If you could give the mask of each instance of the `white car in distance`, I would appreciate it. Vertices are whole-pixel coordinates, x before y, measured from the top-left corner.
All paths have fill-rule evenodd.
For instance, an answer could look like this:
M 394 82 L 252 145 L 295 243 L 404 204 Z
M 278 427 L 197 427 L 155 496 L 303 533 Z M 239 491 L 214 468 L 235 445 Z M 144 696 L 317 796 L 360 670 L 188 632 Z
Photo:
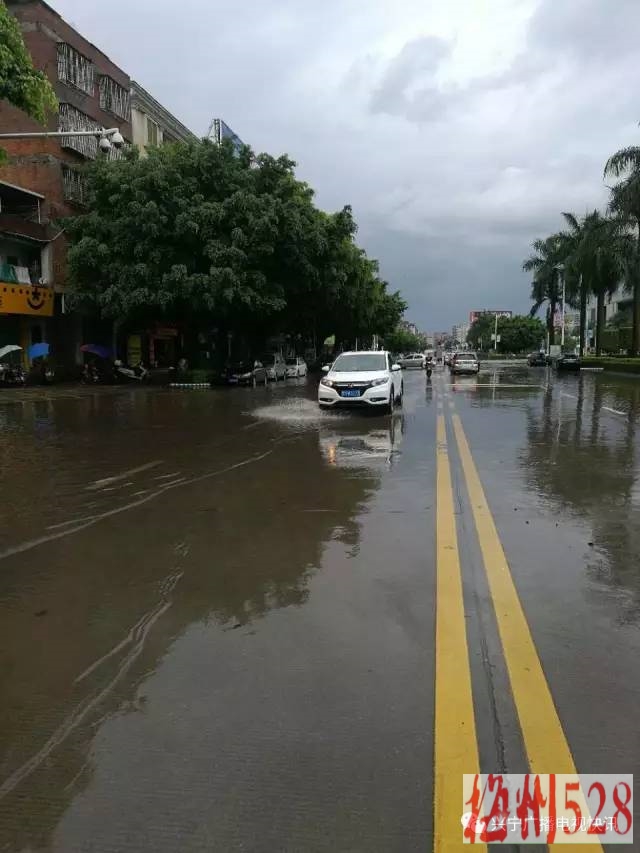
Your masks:
M 324 376 L 320 381 L 318 388 L 318 403 L 321 408 L 345 407 L 378 408 L 388 413 L 392 412 L 396 404 L 401 406 L 403 395 L 403 382 L 400 365 L 392 363 L 391 355 L 385 351 L 359 351 L 341 353 L 331 365 L 323 367 Z
M 287 377 L 293 378 L 304 377 L 307 375 L 307 365 L 304 359 L 299 356 L 291 357 L 286 359 Z

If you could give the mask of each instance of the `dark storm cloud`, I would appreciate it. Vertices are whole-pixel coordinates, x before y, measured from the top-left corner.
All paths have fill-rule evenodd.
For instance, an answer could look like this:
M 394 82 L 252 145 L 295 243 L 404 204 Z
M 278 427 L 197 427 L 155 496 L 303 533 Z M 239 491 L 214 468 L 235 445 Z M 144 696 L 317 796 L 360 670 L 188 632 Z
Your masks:
M 318 203 L 330 210 L 351 202 L 360 223 L 359 240 L 381 263 L 384 274 L 411 301 L 410 316 L 430 329 L 461 321 L 472 307 L 496 305 L 526 310 L 529 284 L 519 268 L 532 240 L 560 227 L 560 210 L 580 212 L 607 203 L 601 168 L 610 152 L 638 140 L 637 35 L 640 30 L 640 0 L 494 0 L 484 4 L 463 0 L 426 4 L 421 0 L 325 0 L 321 4 L 294 0 L 249 0 L 242 7 L 185 0 L 179 6 L 147 0 L 113 0 L 105 7 L 80 0 L 53 0 L 55 6 L 197 133 L 204 133 L 212 116 L 222 116 L 254 149 L 288 153 L 299 163 L 299 174 L 317 189 Z

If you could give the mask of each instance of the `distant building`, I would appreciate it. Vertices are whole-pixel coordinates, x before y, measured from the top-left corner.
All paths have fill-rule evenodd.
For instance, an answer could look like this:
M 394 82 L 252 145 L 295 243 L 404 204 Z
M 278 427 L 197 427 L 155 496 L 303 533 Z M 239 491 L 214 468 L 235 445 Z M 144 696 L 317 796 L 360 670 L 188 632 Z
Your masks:
M 235 132 L 220 118 L 214 118 L 211 124 L 207 137 L 209 139 L 217 144 L 221 144 L 223 140 L 230 140 L 237 151 L 245 144 Z
M 605 296 L 605 324 L 609 323 L 617 313 L 627 310 L 632 306 L 633 302 L 632 296 L 625 288 L 624 284 L 620 284 L 613 294 Z M 587 327 L 595 330 L 596 322 L 597 300 L 595 295 L 590 295 L 587 305 Z
M 413 335 L 418 335 L 419 333 L 418 328 L 416 324 L 405 320 L 401 320 L 398 325 L 398 328 L 403 331 Z
M 470 324 L 466 322 L 452 326 L 452 335 L 453 339 L 457 341 L 461 344 L 465 344 L 467 339 L 467 335 L 470 327 Z
M 197 136 L 184 125 L 154 98 L 139 84 L 132 80 L 130 92 L 131 108 L 131 121 L 133 142 L 139 149 L 143 157 L 148 147 L 159 146 L 169 143 L 197 141 Z

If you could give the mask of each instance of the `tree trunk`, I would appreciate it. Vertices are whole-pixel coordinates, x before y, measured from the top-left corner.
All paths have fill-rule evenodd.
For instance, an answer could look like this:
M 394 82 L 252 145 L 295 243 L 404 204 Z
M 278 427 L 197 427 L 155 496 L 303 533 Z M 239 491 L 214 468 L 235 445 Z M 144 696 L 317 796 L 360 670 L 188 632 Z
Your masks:
M 549 305 L 547 323 L 549 342 L 550 347 L 555 344 L 555 324 L 556 302 L 555 300 L 550 300 Z
M 605 317 L 605 293 L 600 291 L 597 295 L 596 324 L 596 356 L 600 356 L 602 348 L 602 334 L 604 329 Z
M 581 274 L 580 279 L 580 286 L 579 290 L 580 294 L 580 318 L 579 323 L 580 345 L 580 355 L 585 356 L 586 341 L 585 343 L 586 333 L 586 317 L 588 297 L 586 279 Z

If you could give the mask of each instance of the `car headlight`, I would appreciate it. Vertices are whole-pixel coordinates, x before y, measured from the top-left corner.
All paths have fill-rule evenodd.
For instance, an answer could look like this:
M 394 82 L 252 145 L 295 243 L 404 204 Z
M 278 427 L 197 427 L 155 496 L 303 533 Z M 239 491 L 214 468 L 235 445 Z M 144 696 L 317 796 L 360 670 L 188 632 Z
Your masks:
M 242 374 L 238 377 L 241 379 L 247 379 L 251 378 L 252 374 L 251 372 L 247 372 L 247 373 Z
M 387 377 L 383 378 L 380 378 L 372 380 L 371 385 L 373 387 L 383 385 L 388 383 L 389 379 Z
M 325 377 L 320 380 L 320 384 L 324 386 L 332 388 L 335 384 L 334 381 Z

